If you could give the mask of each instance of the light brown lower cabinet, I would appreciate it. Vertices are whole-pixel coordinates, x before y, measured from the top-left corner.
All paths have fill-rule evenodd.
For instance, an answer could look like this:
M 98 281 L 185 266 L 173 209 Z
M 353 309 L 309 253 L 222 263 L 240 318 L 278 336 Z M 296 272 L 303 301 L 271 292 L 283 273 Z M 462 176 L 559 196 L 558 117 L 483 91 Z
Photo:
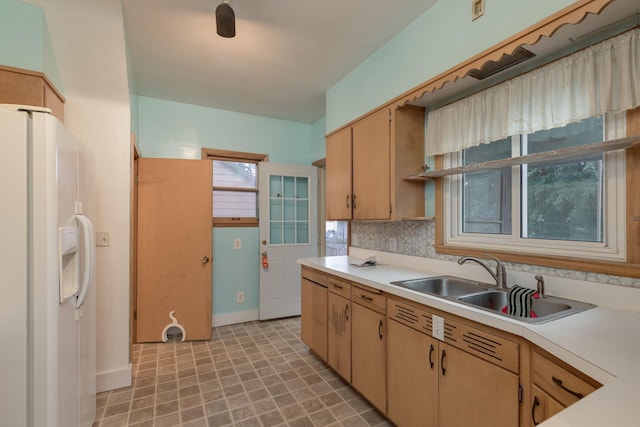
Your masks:
M 329 291 L 328 298 L 328 354 L 327 363 L 341 376 L 348 382 L 351 382 L 351 305 L 350 300 Z
M 519 425 L 519 376 L 468 353 L 445 343 L 440 343 L 439 360 L 440 364 L 439 407 L 440 427 L 472 426 L 477 427 L 511 427 Z
M 327 361 L 327 303 L 328 295 L 327 288 L 321 284 L 302 277 L 301 282 L 301 337 L 303 342 L 323 360 Z
M 352 308 L 352 383 L 354 387 L 358 391 L 382 413 L 386 415 L 386 316 L 356 303 Z
M 533 427 L 595 390 L 602 385 L 523 339 L 474 322 L 343 279 L 303 266 L 302 275 L 302 337 L 304 342 L 393 423 L 399 427 Z M 432 337 L 434 314 L 444 318 L 444 342 Z
M 388 319 L 388 417 L 397 425 L 402 427 L 407 426 L 438 427 L 438 379 L 439 375 L 438 356 L 438 342 L 434 339 L 394 320 Z
M 530 407 L 530 425 L 534 426 L 544 421 L 585 396 L 591 393 L 602 385 L 588 377 L 550 355 L 539 349 L 534 348 L 531 353 L 531 369 L 532 387 Z
M 400 427 L 460 427 L 465 426 L 510 427 L 519 426 L 519 376 L 515 374 L 446 343 L 440 342 L 427 335 L 393 320 L 389 318 L 388 345 L 388 398 L 389 418 Z
M 554 399 L 547 393 L 534 384 L 532 388 L 531 423 L 534 426 L 551 417 L 565 408 L 565 406 L 561 404 Z

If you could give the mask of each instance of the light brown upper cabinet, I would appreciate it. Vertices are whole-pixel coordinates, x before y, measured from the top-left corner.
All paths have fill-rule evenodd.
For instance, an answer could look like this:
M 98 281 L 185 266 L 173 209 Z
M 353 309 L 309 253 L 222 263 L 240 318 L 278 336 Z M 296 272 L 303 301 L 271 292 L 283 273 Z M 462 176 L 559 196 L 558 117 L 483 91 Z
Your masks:
M 424 216 L 424 187 L 418 183 L 405 181 L 403 177 L 419 172 L 424 165 L 424 109 L 419 107 L 405 106 L 394 110 L 383 108 L 328 136 L 326 143 L 327 173 L 327 190 L 326 194 L 327 220 L 398 220 Z
M 49 108 L 54 116 L 63 122 L 64 120 L 64 98 L 43 73 L 0 65 L 0 103 L 15 104 L 43 107 Z

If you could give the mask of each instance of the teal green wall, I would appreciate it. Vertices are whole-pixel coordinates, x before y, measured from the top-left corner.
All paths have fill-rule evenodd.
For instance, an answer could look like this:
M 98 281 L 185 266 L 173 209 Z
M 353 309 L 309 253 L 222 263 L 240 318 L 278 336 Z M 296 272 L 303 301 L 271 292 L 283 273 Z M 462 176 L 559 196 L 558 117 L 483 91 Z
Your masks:
M 471 2 L 467 0 L 445 0 L 437 3 L 332 87 L 326 94 L 326 128 L 328 133 L 473 56 L 571 4 L 574 0 L 495 0 L 487 1 L 484 16 L 471 22 Z
M 259 309 L 259 236 L 256 228 L 216 228 L 213 232 L 213 255 L 214 285 L 213 314 L 222 314 Z M 236 303 L 236 294 L 240 291 L 244 291 L 244 303 Z M 241 249 L 233 249 L 235 239 L 241 239 Z
M 59 75 L 54 52 L 44 14 L 40 7 L 15 0 L 0 0 L 0 64 L 7 66 L 41 72 L 45 74 L 58 90 L 64 93 L 64 89 Z
M 310 149 L 312 162 L 318 160 L 322 159 L 326 157 L 325 135 L 326 127 L 326 121 L 325 117 L 323 117 L 311 125 L 311 143 Z
M 138 118 L 140 138 L 140 149 L 144 157 L 188 158 L 200 158 L 202 147 L 268 154 L 270 162 L 297 164 L 310 164 L 310 149 L 311 125 L 303 123 L 216 109 L 140 96 L 138 100 Z
M 297 164 L 311 164 L 312 126 L 324 141 L 324 122 L 308 124 L 203 107 L 141 96 L 136 96 L 131 108 L 137 108 L 137 113 L 131 113 L 137 122 L 137 132 L 138 146 L 143 157 L 182 158 L 201 159 L 201 147 L 267 154 L 270 162 Z M 243 228 L 214 228 L 212 232 L 213 238 L 213 316 L 259 309 L 259 228 Z M 243 290 L 245 297 L 244 303 L 236 303 L 236 293 Z M 235 250 L 232 245 L 237 238 L 241 239 L 241 249 Z M 324 150 L 324 142 L 319 150 Z

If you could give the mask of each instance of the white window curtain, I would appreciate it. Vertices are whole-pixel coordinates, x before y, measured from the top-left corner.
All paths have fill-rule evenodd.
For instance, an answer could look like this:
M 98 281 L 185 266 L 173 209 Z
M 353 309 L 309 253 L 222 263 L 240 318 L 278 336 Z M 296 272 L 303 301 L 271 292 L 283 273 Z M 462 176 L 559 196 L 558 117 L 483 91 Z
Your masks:
M 429 113 L 427 125 L 427 155 L 435 155 L 453 152 L 515 135 L 559 127 L 607 112 L 619 112 L 640 106 L 640 29 L 636 29 L 596 44 L 549 64 L 460 100 Z

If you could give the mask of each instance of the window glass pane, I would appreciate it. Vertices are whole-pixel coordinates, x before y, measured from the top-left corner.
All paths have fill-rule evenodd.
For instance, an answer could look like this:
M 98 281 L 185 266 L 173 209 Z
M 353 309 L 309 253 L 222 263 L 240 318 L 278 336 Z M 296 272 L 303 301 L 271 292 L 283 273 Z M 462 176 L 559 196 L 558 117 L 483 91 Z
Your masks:
M 278 221 L 274 222 L 270 222 L 270 238 L 269 243 L 272 244 L 281 244 L 283 243 L 283 239 L 282 235 L 283 233 L 282 226 L 282 222 Z
M 347 244 L 348 236 L 348 221 L 326 221 L 325 226 L 325 256 L 344 255 L 348 255 Z
M 603 154 L 593 154 L 577 160 L 565 161 L 555 161 L 522 166 L 522 237 L 540 239 L 603 242 L 603 195 L 604 159 Z M 522 139 L 522 154 L 535 153 L 603 141 L 603 118 L 591 118 L 564 127 L 534 133 Z
M 257 218 L 257 165 L 253 163 L 235 161 L 219 160 L 212 160 L 213 186 L 217 188 L 213 192 L 213 218 Z M 256 192 L 238 191 L 234 191 L 234 189 L 256 189 Z M 230 190 L 221 189 L 225 187 Z
M 213 160 L 213 185 L 217 187 L 253 188 L 257 188 L 257 165 L 254 163 L 247 163 L 231 161 Z
M 297 220 L 304 221 L 308 220 L 308 201 L 306 200 L 296 200 L 296 216 Z
M 284 197 L 287 198 L 294 198 L 295 196 L 295 177 L 285 176 L 284 179 Z
M 276 220 L 282 220 L 283 218 L 283 214 L 282 199 L 270 199 L 270 219 L 271 221 Z
M 308 230 L 308 223 L 305 221 L 300 221 L 297 223 L 296 234 L 296 243 L 309 243 Z
M 497 170 L 481 171 L 463 174 L 462 178 L 463 192 L 462 208 L 463 212 L 462 225 L 464 233 L 511 234 L 511 168 Z M 509 138 L 463 150 L 463 164 L 465 165 L 511 157 L 511 139 Z
M 213 217 L 228 217 L 255 218 L 257 210 L 257 193 L 233 191 L 215 190 L 213 193 Z
M 296 182 L 296 197 L 300 199 L 308 199 L 308 178 L 301 177 L 297 177 Z
M 270 182 L 269 186 L 270 190 L 270 197 L 274 198 L 279 197 L 283 197 L 282 194 L 282 178 L 281 176 L 271 175 L 270 178 Z
M 295 200 L 285 199 L 284 202 L 284 219 L 287 220 L 295 220 Z
M 296 243 L 296 236 L 295 232 L 296 228 L 296 223 L 294 222 L 284 222 L 284 238 L 283 243 L 286 244 L 292 244 Z

